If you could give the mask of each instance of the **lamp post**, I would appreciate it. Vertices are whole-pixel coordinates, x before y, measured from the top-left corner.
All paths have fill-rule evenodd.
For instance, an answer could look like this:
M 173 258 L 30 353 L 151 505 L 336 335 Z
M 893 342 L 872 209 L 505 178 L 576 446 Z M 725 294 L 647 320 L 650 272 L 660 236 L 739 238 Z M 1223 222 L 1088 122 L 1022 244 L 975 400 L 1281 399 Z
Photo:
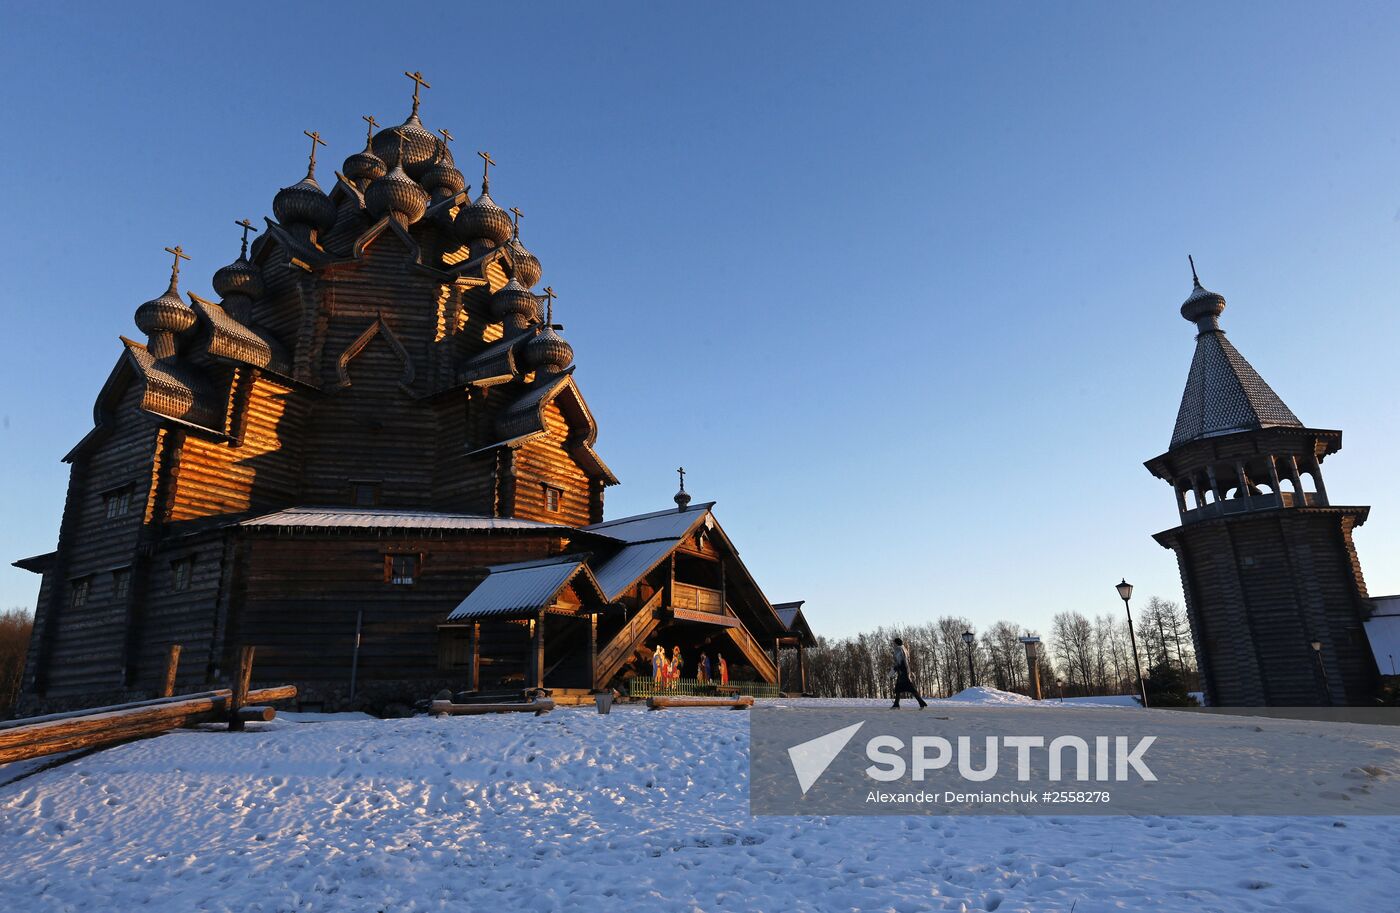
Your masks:
M 1330 691 L 1330 684 L 1322 655 L 1323 643 L 1319 640 L 1314 640 L 1310 642 L 1310 646 L 1314 653 L 1318 667 L 1321 673 L 1325 695 L 1330 706 L 1333 702 Z
M 961 635 L 962 640 L 968 649 L 968 662 L 970 687 L 976 687 L 976 679 L 973 661 L 973 647 L 975 640 L 975 635 L 972 631 L 968 630 Z
M 1127 583 L 1125 578 L 1121 578 L 1120 584 L 1116 585 L 1116 590 L 1124 602 L 1127 615 L 1129 633 L 1135 668 L 1137 675 L 1143 708 L 1149 707 L 1137 649 L 1129 602 L 1133 591 L 1133 585 Z

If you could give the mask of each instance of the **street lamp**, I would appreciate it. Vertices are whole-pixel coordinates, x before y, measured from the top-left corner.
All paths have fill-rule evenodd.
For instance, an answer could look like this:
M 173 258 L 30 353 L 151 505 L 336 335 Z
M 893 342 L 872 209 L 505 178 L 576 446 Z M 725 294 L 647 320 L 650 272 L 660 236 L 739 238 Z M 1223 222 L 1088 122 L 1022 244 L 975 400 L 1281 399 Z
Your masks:
M 972 687 L 976 687 L 976 679 L 973 661 L 973 645 L 975 641 L 975 634 L 969 630 L 963 633 L 961 637 L 968 650 L 969 681 Z
M 1323 643 L 1319 640 L 1314 640 L 1310 642 L 1310 646 L 1314 653 L 1322 678 L 1325 694 L 1329 705 L 1333 703 L 1330 691 L 1330 685 L 1322 655 Z
M 1133 586 L 1122 577 L 1120 584 L 1116 585 L 1116 590 L 1124 602 L 1134 662 L 1137 675 L 1143 708 L 1149 707 L 1137 649 L 1129 602 L 1133 591 Z

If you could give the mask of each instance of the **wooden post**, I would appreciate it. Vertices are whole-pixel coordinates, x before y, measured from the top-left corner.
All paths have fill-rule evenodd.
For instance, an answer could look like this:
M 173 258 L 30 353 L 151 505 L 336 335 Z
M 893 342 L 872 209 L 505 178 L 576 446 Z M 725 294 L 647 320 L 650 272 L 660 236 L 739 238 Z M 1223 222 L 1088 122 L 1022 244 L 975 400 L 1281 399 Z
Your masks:
M 596 612 L 589 616 L 589 678 L 592 688 L 597 689 L 603 687 L 605 683 L 599 682 L 597 677 L 598 667 L 598 616 Z
M 533 688 L 544 688 L 544 621 L 545 613 L 542 609 L 533 623 L 533 640 L 530 653 L 530 662 L 531 666 L 529 679 Z
M 240 647 L 238 664 L 231 697 L 229 727 L 229 731 L 244 731 L 244 721 L 239 715 L 239 711 L 246 701 L 249 689 L 255 648 L 251 646 Z
M 160 697 L 173 697 L 180 654 L 182 648 L 180 644 L 171 644 L 168 649 L 166 667 Z
M 799 692 L 803 694 L 807 693 L 807 684 L 805 668 L 805 657 L 803 644 L 799 636 L 797 647 L 798 666 L 799 676 Z
M 773 662 L 776 673 L 776 686 L 781 693 L 782 687 L 781 664 L 781 656 L 780 651 L 781 645 L 781 641 L 780 637 L 775 637 L 773 641 Z
M 479 623 L 473 622 L 469 627 L 468 669 L 467 680 L 468 690 L 475 692 L 480 690 L 480 666 L 479 643 Z

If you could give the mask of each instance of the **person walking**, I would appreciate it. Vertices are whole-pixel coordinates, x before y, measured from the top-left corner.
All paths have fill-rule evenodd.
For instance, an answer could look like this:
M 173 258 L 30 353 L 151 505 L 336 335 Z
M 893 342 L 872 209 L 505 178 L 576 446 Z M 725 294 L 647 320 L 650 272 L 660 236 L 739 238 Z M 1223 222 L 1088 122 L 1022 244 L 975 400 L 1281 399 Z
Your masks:
M 926 708 L 927 704 L 918 691 L 909 674 L 909 664 L 907 651 L 901 638 L 896 637 L 893 641 L 892 668 L 895 677 L 893 701 L 892 709 L 899 709 L 901 693 L 911 693 L 918 702 L 920 709 Z

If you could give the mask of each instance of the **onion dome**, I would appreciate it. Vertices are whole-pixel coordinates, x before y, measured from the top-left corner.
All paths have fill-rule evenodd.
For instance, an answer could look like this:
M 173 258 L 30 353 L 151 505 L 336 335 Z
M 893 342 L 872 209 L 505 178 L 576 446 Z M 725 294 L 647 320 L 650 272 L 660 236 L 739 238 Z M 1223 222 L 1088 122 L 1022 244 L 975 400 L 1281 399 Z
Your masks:
M 242 248 L 238 259 L 215 272 L 212 278 L 212 284 L 215 292 L 224 300 L 237 297 L 246 298 L 250 303 L 262 297 L 264 293 L 264 284 L 260 269 L 250 263 L 247 257 L 249 231 L 256 231 L 248 219 L 234 222 L 243 228 Z
M 370 184 L 365 192 L 366 207 L 376 219 L 390 214 L 403 226 L 411 225 L 422 218 L 430 199 L 428 193 L 417 183 L 411 179 L 399 165 L 395 164 L 388 174 Z
M 573 351 L 571 345 L 548 324 L 525 345 L 525 360 L 530 367 L 539 372 L 551 374 L 558 374 L 565 370 L 573 361 Z
M 537 298 L 527 289 L 513 278 L 491 296 L 491 307 L 493 315 L 509 328 L 522 330 L 539 319 L 539 310 Z
M 401 125 L 387 129 L 375 135 L 372 141 L 372 152 L 383 161 L 389 169 L 399 164 L 411 178 L 420 179 L 439 159 L 444 159 L 449 166 L 453 164 L 451 154 L 442 140 L 424 128 L 415 109 L 409 118 Z M 400 138 L 404 144 L 400 153 Z
M 685 491 L 684 485 L 685 469 L 682 467 L 677 470 L 680 478 L 679 490 L 673 497 L 674 502 L 676 503 L 679 510 L 684 511 L 688 506 L 691 501 L 691 495 Z
M 442 198 L 449 197 L 463 190 L 467 184 L 461 172 L 454 167 L 449 157 L 441 157 L 422 175 L 421 184 L 436 198 Z
M 1193 259 L 1189 258 L 1192 270 L 1194 287 L 1191 293 L 1181 306 L 1180 311 L 1183 318 L 1196 324 L 1201 332 L 1207 332 L 1219 329 L 1218 318 L 1225 308 L 1226 304 L 1225 299 L 1219 294 L 1204 288 L 1197 277 Z
M 212 279 L 213 290 L 223 299 L 238 296 L 243 296 L 251 300 L 256 300 L 262 296 L 264 291 L 263 279 L 260 270 L 249 262 L 245 256 L 241 255 L 238 259 L 215 272 Z
M 388 169 L 384 161 L 373 152 L 372 144 L 374 127 L 379 125 L 372 115 L 365 115 L 361 118 L 367 122 L 367 129 L 365 149 L 348 157 L 343 164 L 343 173 L 362 190 L 371 181 L 384 176 Z
M 466 243 L 485 239 L 498 247 L 512 237 L 513 232 L 511 220 L 501 208 L 492 200 L 487 189 L 483 186 L 483 191 L 476 201 L 460 208 L 454 222 L 454 231 L 458 239 Z
M 520 243 L 518 237 L 511 240 L 507 245 L 515 270 L 514 276 L 525 288 L 533 287 L 540 279 L 542 272 L 541 265 L 538 259 Z
M 318 133 L 306 132 L 312 140 L 312 148 L 307 175 L 297 184 L 279 190 L 273 201 L 274 214 L 278 221 L 286 225 L 303 225 L 321 232 L 329 230 L 334 224 L 337 211 L 335 205 L 323 191 L 314 176 L 317 145 L 325 145 Z
M 274 214 L 279 222 L 286 225 L 304 225 L 322 232 L 329 230 L 333 226 L 336 215 L 336 207 L 309 172 L 306 178 L 294 185 L 279 190 L 273 201 Z
M 169 286 L 162 295 L 140 305 L 135 312 L 135 322 L 138 328 L 148 336 L 148 350 L 154 358 L 167 358 L 175 355 L 174 337 L 191 329 L 196 324 L 196 314 L 180 296 L 178 288 L 179 259 L 189 259 L 178 246 L 165 249 L 175 257 Z

